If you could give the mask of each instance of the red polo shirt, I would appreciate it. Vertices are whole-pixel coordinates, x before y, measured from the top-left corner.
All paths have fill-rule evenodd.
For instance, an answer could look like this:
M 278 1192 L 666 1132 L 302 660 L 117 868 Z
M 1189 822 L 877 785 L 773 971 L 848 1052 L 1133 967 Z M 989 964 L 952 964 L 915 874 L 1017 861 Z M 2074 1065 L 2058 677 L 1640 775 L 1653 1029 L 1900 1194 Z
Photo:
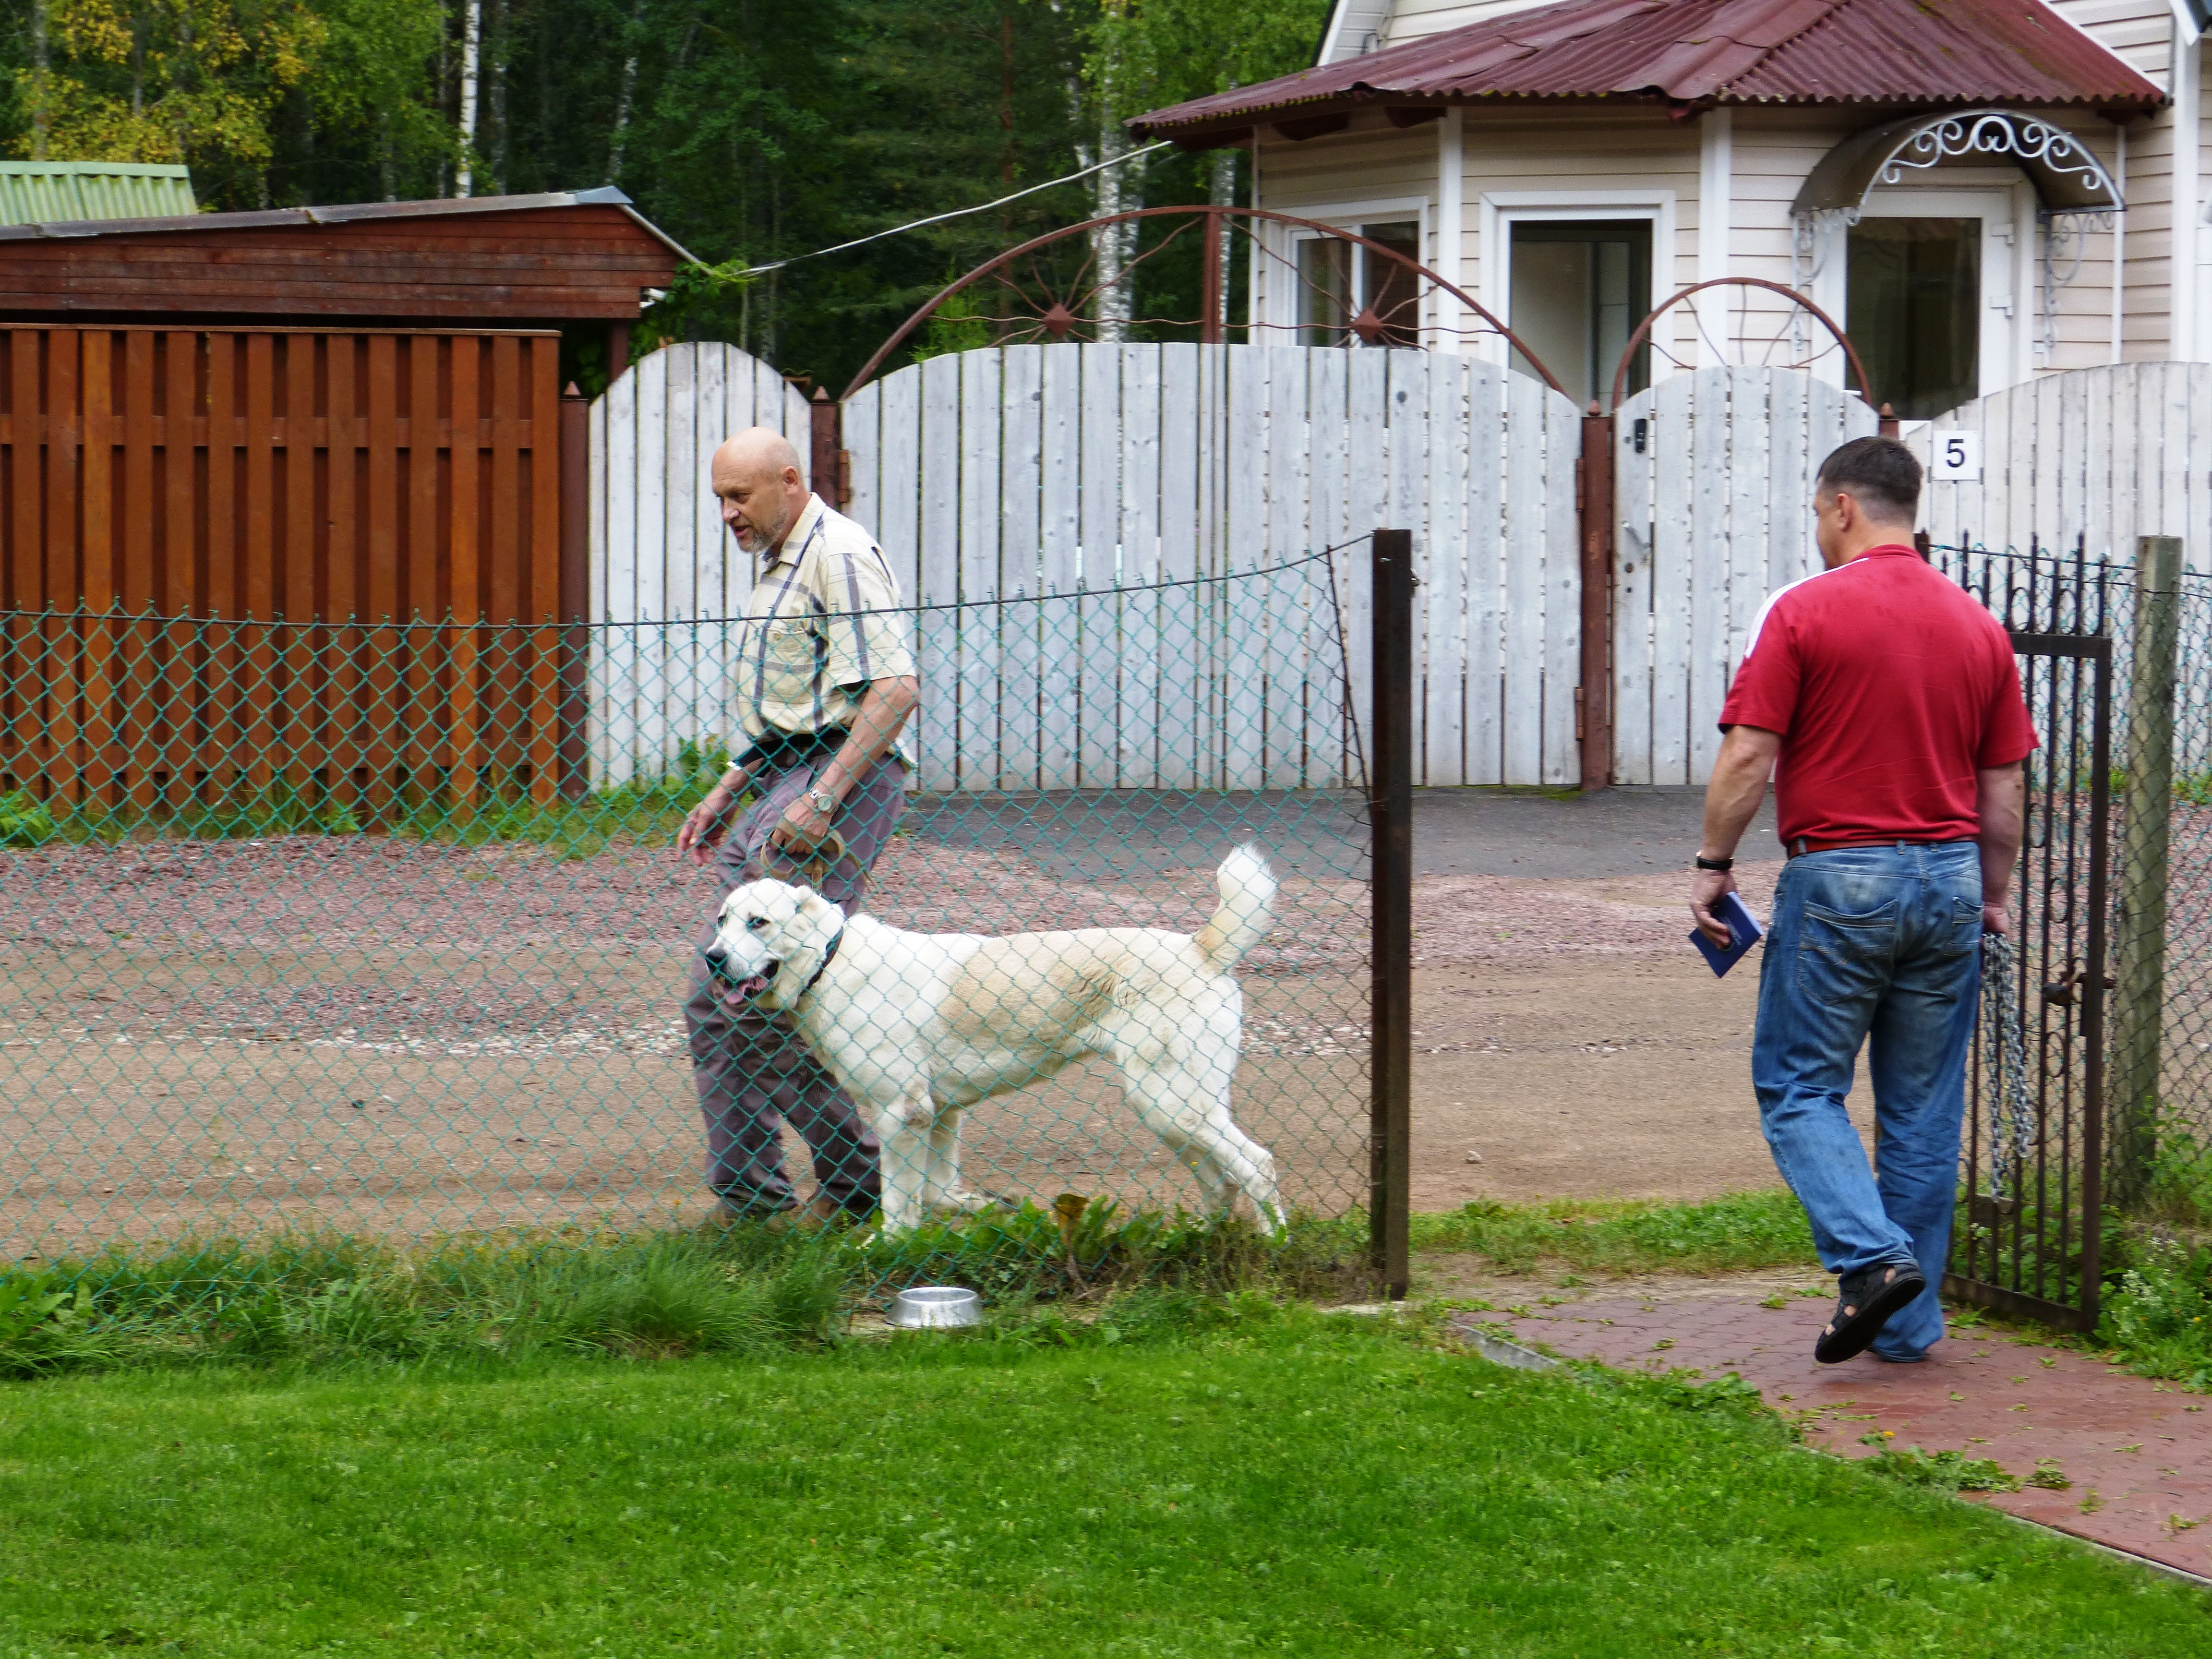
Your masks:
M 1886 545 L 1778 591 L 1759 611 L 1719 721 L 1723 728 L 1742 724 L 1776 732 L 1784 738 L 1776 771 L 1778 831 L 1782 841 L 1962 841 L 1978 835 L 1977 771 L 2019 762 L 2038 747 L 2007 633 L 1988 611 L 1905 545 Z

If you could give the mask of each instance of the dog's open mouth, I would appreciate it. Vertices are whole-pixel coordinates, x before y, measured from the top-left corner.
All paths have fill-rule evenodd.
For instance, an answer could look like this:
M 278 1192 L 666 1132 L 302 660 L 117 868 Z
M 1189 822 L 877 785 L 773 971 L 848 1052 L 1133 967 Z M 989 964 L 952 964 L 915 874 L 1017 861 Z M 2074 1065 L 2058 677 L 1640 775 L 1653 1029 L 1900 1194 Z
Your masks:
M 722 995 L 733 1006 L 742 1006 L 766 991 L 781 964 L 770 963 L 767 972 L 739 977 L 732 977 L 720 974 L 716 975 Z

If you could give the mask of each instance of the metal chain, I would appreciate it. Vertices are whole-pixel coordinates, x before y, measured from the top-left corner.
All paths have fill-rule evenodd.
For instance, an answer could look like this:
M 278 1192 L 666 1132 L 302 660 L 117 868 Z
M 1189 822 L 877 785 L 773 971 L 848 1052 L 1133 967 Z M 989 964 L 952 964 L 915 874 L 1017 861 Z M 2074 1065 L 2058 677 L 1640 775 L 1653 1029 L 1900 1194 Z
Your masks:
M 2014 983 L 2017 960 L 2012 941 L 2003 934 L 1984 933 L 1982 938 L 1983 972 L 1980 1007 L 1982 1063 L 1990 1072 L 1988 1139 L 1990 1196 L 2008 1197 L 2018 1171 L 2028 1164 L 2033 1143 L 2033 1119 L 2022 1018 L 2017 1006 Z

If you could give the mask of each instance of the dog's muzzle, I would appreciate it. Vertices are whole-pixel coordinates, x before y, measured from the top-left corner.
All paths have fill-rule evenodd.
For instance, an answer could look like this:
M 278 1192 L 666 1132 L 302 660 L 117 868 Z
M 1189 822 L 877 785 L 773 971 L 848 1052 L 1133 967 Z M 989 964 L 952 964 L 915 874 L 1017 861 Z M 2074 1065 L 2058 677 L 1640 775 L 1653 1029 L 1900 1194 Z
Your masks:
M 783 965 L 774 958 L 765 963 L 763 971 L 747 975 L 740 975 L 733 972 L 726 952 L 717 944 L 704 953 L 710 976 L 721 988 L 729 1001 L 742 1003 L 764 994 Z

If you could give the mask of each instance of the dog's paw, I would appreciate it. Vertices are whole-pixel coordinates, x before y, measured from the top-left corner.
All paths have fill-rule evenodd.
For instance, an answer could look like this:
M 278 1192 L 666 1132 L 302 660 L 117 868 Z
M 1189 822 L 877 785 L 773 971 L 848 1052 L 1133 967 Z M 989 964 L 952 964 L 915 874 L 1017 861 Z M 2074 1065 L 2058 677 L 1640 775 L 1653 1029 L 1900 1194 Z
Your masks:
M 933 1195 L 930 1200 L 930 1208 L 935 1213 L 942 1215 L 977 1215 L 1000 1206 L 998 1201 L 988 1195 L 963 1188 L 957 1188 Z

